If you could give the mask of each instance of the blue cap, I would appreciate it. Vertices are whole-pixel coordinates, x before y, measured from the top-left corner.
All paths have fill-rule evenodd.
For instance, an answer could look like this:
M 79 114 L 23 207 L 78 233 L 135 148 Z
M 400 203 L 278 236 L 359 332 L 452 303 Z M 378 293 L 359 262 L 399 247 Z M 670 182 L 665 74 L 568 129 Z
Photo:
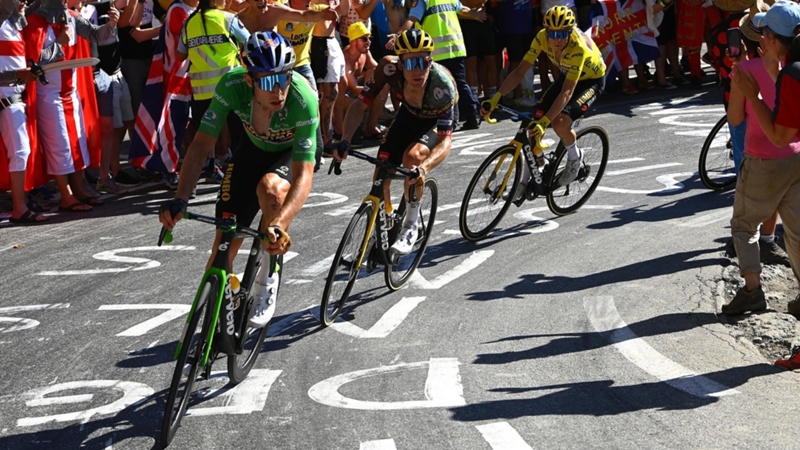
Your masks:
M 785 1 L 781 0 L 772 5 L 766 13 L 760 13 L 756 14 L 753 20 L 754 25 L 759 28 L 768 27 L 775 33 L 785 37 L 793 37 L 800 33 L 800 5 L 792 1 Z

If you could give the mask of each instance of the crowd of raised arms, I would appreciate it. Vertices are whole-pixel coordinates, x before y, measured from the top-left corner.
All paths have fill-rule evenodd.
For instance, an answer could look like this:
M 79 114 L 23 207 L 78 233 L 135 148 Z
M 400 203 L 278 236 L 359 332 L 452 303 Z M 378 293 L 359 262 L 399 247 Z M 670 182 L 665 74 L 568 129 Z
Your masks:
M 283 254 L 291 248 L 290 225 L 309 195 L 314 174 L 327 157 L 342 161 L 356 141 L 379 143 L 378 159 L 412 171 L 403 190 L 408 207 L 391 251 L 401 255 L 409 252 L 417 237 L 419 208 L 426 177 L 449 156 L 453 131 L 476 129 L 499 104 L 534 110 L 527 137 L 535 145 L 551 126 L 566 148 L 567 160 L 555 183 L 564 187 L 577 178 L 584 158 L 572 126 L 602 94 L 609 78 L 603 54 L 588 30 L 596 0 L 491 1 L 479 0 L 282 0 L 179 0 L 175 1 L 131 0 L 84 4 L 79 0 L 38 0 L 29 5 L 18 0 L 0 0 L 0 147 L 0 189 L 11 191 L 11 223 L 44 223 L 53 194 L 44 184 L 55 178 L 60 212 L 81 214 L 103 204 L 97 192 L 119 194 L 143 179 L 161 178 L 177 195 L 161 207 L 159 221 L 170 230 L 181 218 L 200 178 L 222 184 L 215 210 L 218 217 L 234 216 L 247 227 L 261 210 L 261 228 L 271 237 L 263 246 L 271 256 Z M 701 85 L 700 48 L 705 41 L 710 51 L 701 58 L 714 67 L 725 93 L 737 170 L 757 171 L 746 155 L 769 160 L 797 155 L 800 79 L 800 6 L 785 0 L 774 3 L 715 0 L 701 4 L 682 0 L 644 1 L 649 29 L 656 30 L 660 53 L 652 76 L 647 65 L 635 64 L 636 85 L 628 78 L 629 67 L 616 72 L 623 93 L 632 94 L 641 89 L 676 89 L 678 85 Z M 735 198 L 732 246 L 740 256 L 746 285 L 722 311 L 733 314 L 766 307 L 759 281 L 758 228 L 763 222 L 762 241 L 771 245 L 778 213 L 783 217 L 791 263 L 798 275 L 797 192 L 790 188 Z M 120 146 L 127 132 L 150 152 L 130 156 L 137 175 L 120 170 Z M 251 324 L 263 326 L 271 315 L 269 297 L 264 295 Z M 741 29 L 741 54 L 729 54 L 727 39 L 731 28 Z M 507 195 L 522 196 L 532 177 L 531 168 L 524 164 L 520 189 Z M 160 81 L 162 104 L 149 97 L 151 78 Z M 542 91 L 536 102 L 530 75 L 535 63 Z M 540 146 L 533 145 L 537 166 L 545 164 Z M 388 115 L 393 119 L 388 129 L 378 123 Z M 800 302 L 794 301 L 789 310 L 800 313 Z M 97 178 L 88 169 L 100 168 Z M 775 149 L 760 146 L 768 140 Z

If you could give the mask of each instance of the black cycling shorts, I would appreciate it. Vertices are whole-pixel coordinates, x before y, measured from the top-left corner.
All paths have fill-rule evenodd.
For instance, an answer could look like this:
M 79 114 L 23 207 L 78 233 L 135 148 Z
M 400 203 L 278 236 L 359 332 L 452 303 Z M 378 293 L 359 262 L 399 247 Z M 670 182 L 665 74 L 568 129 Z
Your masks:
M 328 47 L 328 39 L 332 39 L 334 38 L 312 36 L 310 44 L 310 65 L 315 78 L 318 80 L 326 78 L 329 56 Z
M 231 215 L 235 215 L 239 224 L 249 227 L 260 209 L 256 190 L 262 178 L 269 173 L 274 173 L 291 183 L 291 165 L 292 147 L 280 152 L 267 152 L 256 147 L 247 136 L 241 136 L 241 146 L 236 150 L 227 166 L 225 174 L 217 200 L 216 207 L 216 217 L 227 217 Z
M 494 32 L 492 24 L 488 22 L 480 22 L 476 20 L 464 19 L 459 18 L 459 22 L 461 26 L 466 49 L 467 57 L 477 57 L 481 58 L 494 55 L 496 46 Z
M 378 159 L 382 161 L 388 161 L 394 165 L 401 166 L 404 154 L 409 147 L 416 143 L 421 143 L 431 149 L 435 146 L 438 141 L 438 136 L 437 127 L 438 119 L 421 119 L 416 117 L 404 107 L 401 106 L 389 129 L 380 145 L 378 153 Z
M 589 108 L 600 95 L 603 91 L 605 86 L 605 77 L 595 79 L 589 79 L 581 81 L 577 83 L 570 100 L 562 110 L 562 113 L 568 116 L 574 121 L 585 115 Z M 560 78 L 550 86 L 537 105 L 535 116 L 537 120 L 546 114 L 549 110 L 562 90 L 564 81 L 567 78 L 562 74 Z

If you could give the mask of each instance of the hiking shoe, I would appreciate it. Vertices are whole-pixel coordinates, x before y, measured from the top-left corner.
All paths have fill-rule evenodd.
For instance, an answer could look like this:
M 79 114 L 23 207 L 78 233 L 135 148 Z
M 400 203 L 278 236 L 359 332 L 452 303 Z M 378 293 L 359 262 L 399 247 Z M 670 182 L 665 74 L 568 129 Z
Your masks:
M 172 173 L 166 174 L 165 181 L 166 187 L 170 190 L 177 190 L 179 182 L 179 173 L 176 172 Z
M 579 149 L 579 158 L 574 160 L 568 159 L 567 163 L 565 168 L 559 176 L 558 181 L 558 186 L 566 186 L 573 182 L 577 177 L 582 164 L 583 152 Z
M 793 299 L 793 300 L 789 301 L 787 305 L 788 313 L 796 316 L 800 315 L 800 294 Z
M 104 192 L 111 194 L 118 195 L 124 193 L 126 190 L 116 183 L 114 179 L 111 177 L 105 180 L 98 180 L 95 186 L 96 190 Z
M 774 265 L 782 265 L 790 268 L 790 262 L 787 254 L 775 241 L 769 242 L 759 241 L 760 251 L 760 259 L 763 264 Z
M 742 314 L 748 311 L 754 312 L 764 310 L 767 306 L 764 293 L 762 287 L 759 286 L 751 291 L 747 291 L 745 287 L 740 288 L 730 303 L 722 306 L 722 313 L 728 315 L 737 315 Z
M 410 253 L 417 239 L 417 235 L 418 227 L 415 225 L 409 228 L 403 227 L 400 231 L 395 242 L 391 247 L 391 251 L 400 255 L 406 255 Z
M 58 201 L 53 193 L 45 186 L 40 186 L 29 191 L 29 195 L 40 205 L 46 205 L 53 204 Z
M 795 370 L 800 368 L 800 350 L 793 352 L 790 358 L 786 359 L 780 359 L 775 361 L 774 365 L 784 368 L 788 370 Z
M 136 178 L 128 173 L 124 171 L 120 170 L 114 178 L 114 180 L 118 185 L 129 186 L 135 186 L 141 184 L 141 181 Z

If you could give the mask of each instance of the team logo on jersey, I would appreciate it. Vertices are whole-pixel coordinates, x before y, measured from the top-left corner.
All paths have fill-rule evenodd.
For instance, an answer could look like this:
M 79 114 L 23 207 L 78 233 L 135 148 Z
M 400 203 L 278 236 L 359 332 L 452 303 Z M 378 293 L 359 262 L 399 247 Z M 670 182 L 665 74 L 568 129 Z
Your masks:
M 306 139 L 302 139 L 298 144 L 301 148 L 306 149 L 310 149 L 312 146 L 313 145 L 311 139 L 309 138 L 304 138 Z
M 449 99 L 450 95 L 449 89 L 444 89 L 437 87 L 436 87 L 433 92 L 434 98 L 437 100 L 441 100 L 446 94 Z
M 288 176 L 289 168 L 286 166 L 281 166 L 280 168 L 276 169 L 276 171 L 275 172 L 285 177 Z
M 285 30 L 289 32 L 292 32 L 293 30 L 293 24 L 291 23 L 287 23 L 285 27 Z
M 275 130 L 270 130 L 265 134 L 261 134 L 257 133 L 250 123 L 242 123 L 247 132 L 258 139 L 264 142 L 276 144 L 289 142 L 293 140 L 295 136 L 295 132 L 294 128 L 274 131 Z
M 392 76 L 396 73 L 397 69 L 397 65 L 393 63 L 389 63 L 391 64 L 386 64 L 384 67 L 384 74 L 388 76 Z
M 284 108 L 279 111 L 278 112 L 277 116 L 279 121 L 284 121 L 287 119 L 288 115 L 288 110 L 285 108 Z
M 210 121 L 214 121 L 217 119 L 217 115 L 214 111 L 209 109 L 209 110 L 206 111 L 203 117 L 203 118 L 208 120 Z

